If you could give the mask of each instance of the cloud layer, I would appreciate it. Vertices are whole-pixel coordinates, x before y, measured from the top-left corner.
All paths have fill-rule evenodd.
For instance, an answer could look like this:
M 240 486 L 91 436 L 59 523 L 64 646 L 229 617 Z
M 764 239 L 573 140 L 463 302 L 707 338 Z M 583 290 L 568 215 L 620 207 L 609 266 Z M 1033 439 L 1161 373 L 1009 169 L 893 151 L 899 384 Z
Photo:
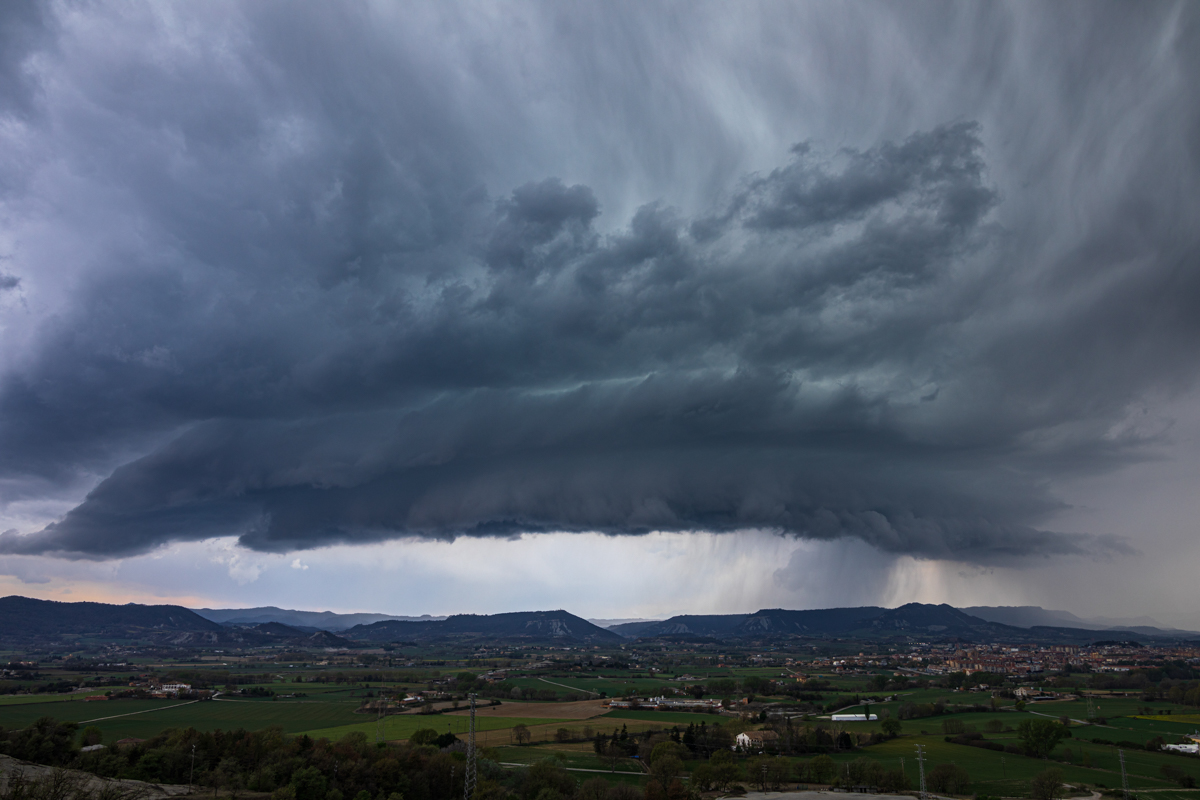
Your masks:
M 631 32 L 618 9 L 597 6 L 573 19 L 532 3 L 489 38 L 479 23 L 425 6 L 403 21 L 371 3 L 322 12 L 267 3 L 164 11 L 54 5 L 11 10 L 0 27 L 28 46 L 0 63 L 4 151 L 0 166 L 5 251 L 0 293 L 6 348 L 0 385 L 0 490 L 9 501 L 87 493 L 61 520 L 0 535 L 0 552 L 104 559 L 148 552 L 165 543 L 238 534 L 243 546 L 272 553 L 404 537 L 508 536 L 528 532 L 775 531 L 820 540 L 855 537 L 888 552 L 985 564 L 1053 554 L 1130 552 L 1144 543 L 1047 530 L 1056 479 L 1125 465 L 1167 435 L 1141 414 L 1148 397 L 1191 388 L 1200 336 L 1199 113 L 1188 87 L 1197 71 L 1195 11 L 1166 3 L 1132 21 L 1118 5 L 1003 11 L 915 4 L 876 24 L 856 5 L 825 8 L 816 19 L 749 17 L 706 57 L 671 29 L 669 9 L 649 7 Z M 1035 84 L 1023 57 L 1066 30 L 1075 32 Z M 758 36 L 768 49 L 806 48 L 817 68 L 739 54 Z M 790 87 L 831 121 L 804 126 L 782 100 Z M 732 22 L 709 6 L 689 31 L 710 38 Z M 745 156 L 756 119 L 774 124 L 768 147 Z M 892 65 L 857 72 L 852 55 L 868 51 Z M 912 109 L 909 93 L 932 73 L 926 109 Z M 846 105 L 854 91 L 891 118 Z M 951 43 L 909 64 L 944 33 Z M 690 95 L 696 107 L 652 101 Z

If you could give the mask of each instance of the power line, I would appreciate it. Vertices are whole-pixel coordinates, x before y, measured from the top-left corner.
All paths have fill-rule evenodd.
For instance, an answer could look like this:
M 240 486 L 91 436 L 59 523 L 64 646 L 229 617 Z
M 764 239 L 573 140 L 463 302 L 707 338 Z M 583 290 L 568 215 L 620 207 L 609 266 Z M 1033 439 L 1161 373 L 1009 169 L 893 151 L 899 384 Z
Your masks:
M 1127 774 L 1124 753 L 1120 748 L 1118 751 L 1122 777 L 1123 791 L 1124 800 L 1129 800 L 1130 794 Z
M 924 765 L 924 745 L 918 744 L 916 746 L 919 769 L 920 789 L 920 796 L 921 800 L 927 800 L 927 792 Z
M 471 692 L 468 696 L 470 705 L 469 718 L 469 730 L 467 750 L 467 761 L 464 794 L 464 800 L 470 800 L 475 791 L 477 774 L 476 743 L 476 694 Z

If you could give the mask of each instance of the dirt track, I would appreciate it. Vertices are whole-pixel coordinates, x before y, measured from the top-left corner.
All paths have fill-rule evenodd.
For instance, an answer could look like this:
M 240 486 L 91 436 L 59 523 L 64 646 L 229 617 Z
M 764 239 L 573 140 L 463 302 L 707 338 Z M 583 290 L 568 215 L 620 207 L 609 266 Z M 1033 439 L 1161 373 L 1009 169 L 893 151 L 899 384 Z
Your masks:
M 509 717 L 533 719 L 561 719 L 582 720 L 598 716 L 607 712 L 608 708 L 601 699 L 560 703 L 514 703 L 505 702 L 498 706 L 493 706 L 477 709 L 476 716 L 499 717 Z M 467 715 L 467 711 L 461 710 L 450 714 L 458 716 Z

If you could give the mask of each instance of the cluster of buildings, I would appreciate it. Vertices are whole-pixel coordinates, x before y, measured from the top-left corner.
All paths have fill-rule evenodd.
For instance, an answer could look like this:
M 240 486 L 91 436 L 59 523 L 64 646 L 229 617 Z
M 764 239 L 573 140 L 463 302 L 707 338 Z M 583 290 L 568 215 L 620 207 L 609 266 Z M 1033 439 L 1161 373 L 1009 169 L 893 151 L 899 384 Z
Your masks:
M 1086 669 L 1092 672 L 1126 672 L 1137 666 L 1168 659 L 1200 660 L 1200 647 L 1189 645 L 1161 647 L 1129 643 L 1085 646 L 1071 645 L 1036 646 L 1027 645 L 1019 646 L 992 644 L 959 647 L 939 664 L 932 658 L 929 664 L 930 671 L 954 672 L 988 672 L 1011 675 L 1031 674 L 1045 672 Z
M 1200 754 L 1200 733 L 1183 737 L 1189 740 L 1189 743 L 1163 745 L 1161 749 L 1190 754 Z
M 833 674 L 864 674 L 884 667 L 913 675 L 941 675 L 957 672 L 986 672 L 1008 675 L 1028 675 L 1072 669 L 1119 673 L 1136 667 L 1166 660 L 1182 660 L 1200 664 L 1200 647 L 1193 644 L 1165 646 L 1145 646 L 1134 643 L 1111 643 L 1092 645 L 935 644 L 916 643 L 909 652 L 883 655 L 860 653 L 856 656 L 818 657 L 804 664 L 809 670 L 820 670 Z M 789 666 L 801 664 L 788 659 Z
M 184 683 L 163 683 L 154 677 L 142 676 L 140 680 L 129 681 L 129 687 L 146 691 L 151 698 L 168 698 L 192 692 L 192 685 Z
M 139 695 L 162 699 L 174 698 L 182 694 L 188 694 L 192 692 L 192 685 L 184 683 L 162 683 L 155 678 L 143 676 L 143 679 L 130 681 L 127 685 Z M 114 696 L 110 693 L 88 695 L 83 698 L 84 702 L 108 701 Z M 204 695 L 209 695 L 212 693 L 205 690 Z M 124 695 L 128 696 L 131 693 L 125 692 Z
M 718 711 L 722 706 L 721 700 L 715 699 L 689 699 L 660 696 L 649 698 L 615 699 L 608 701 L 608 707 L 612 709 L 635 709 L 673 711 Z

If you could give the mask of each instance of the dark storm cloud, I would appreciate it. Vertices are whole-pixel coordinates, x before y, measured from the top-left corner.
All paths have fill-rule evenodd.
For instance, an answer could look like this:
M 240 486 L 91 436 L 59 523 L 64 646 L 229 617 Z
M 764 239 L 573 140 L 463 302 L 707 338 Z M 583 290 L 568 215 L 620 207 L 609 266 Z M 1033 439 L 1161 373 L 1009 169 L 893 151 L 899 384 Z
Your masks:
M 206 34 L 171 56 L 113 45 L 122 58 L 66 66 L 87 102 L 33 105 L 29 136 L 65 125 L 51 155 L 108 199 L 83 213 L 120 221 L 95 232 L 60 311 L 45 316 L 0 387 L 0 467 L 9 496 L 99 472 L 103 478 L 77 507 L 41 531 L 0 535 L 1 551 L 103 559 L 148 551 L 165 542 L 237 534 L 246 546 L 272 552 L 402 537 L 503 536 L 535 531 L 774 530 L 819 540 L 855 536 L 885 551 L 985 563 L 1039 555 L 1131 551 L 1125 542 L 1043 529 L 1056 510 L 1052 479 L 1126 463 L 1154 441 L 1130 419 L 1141 397 L 1192 383 L 1200 313 L 1194 105 L 1166 120 L 1161 142 L 1127 144 L 1108 203 L 1084 196 L 1058 232 L 995 166 L 990 145 L 1018 129 L 952 112 L 859 145 L 802 140 L 772 168 L 744 175 L 688 211 L 651 201 L 624 222 L 604 217 L 600 189 L 542 173 L 494 197 L 487 137 L 516 124 L 496 107 L 462 108 L 462 70 L 485 69 L 414 45 L 390 47 L 366 7 L 312 15 L 261 3 L 227 19 L 192 20 Z M 1195 31 L 1190 9 L 1175 20 L 1167 9 L 1131 34 L 1147 47 L 1164 30 Z M 136 19 L 156 42 L 190 30 L 172 20 Z M 934 6 L 917 6 L 905 24 L 942 24 Z M 1111 8 L 1074 7 L 1111 27 L 1125 24 Z M 1194 65 L 1164 44 L 1171 67 L 1195 75 Z M 1076 91 L 1094 95 L 1109 87 L 1081 75 Z M 9 204 L 36 206 L 29 188 L 9 192 Z M 13 271 L 27 278 L 42 266 L 27 255 Z M 963 72 L 965 84 L 997 65 L 990 61 Z M 1011 173 L 1034 177 L 1037 166 L 1004 164 Z M 475 115 L 498 121 L 477 134 Z
M 26 58 L 48 40 L 47 17 L 43 6 L 35 0 L 11 0 L 0 7 L 0 102 L 4 102 L 7 113 L 22 113 L 28 111 L 34 90 L 26 73 Z

